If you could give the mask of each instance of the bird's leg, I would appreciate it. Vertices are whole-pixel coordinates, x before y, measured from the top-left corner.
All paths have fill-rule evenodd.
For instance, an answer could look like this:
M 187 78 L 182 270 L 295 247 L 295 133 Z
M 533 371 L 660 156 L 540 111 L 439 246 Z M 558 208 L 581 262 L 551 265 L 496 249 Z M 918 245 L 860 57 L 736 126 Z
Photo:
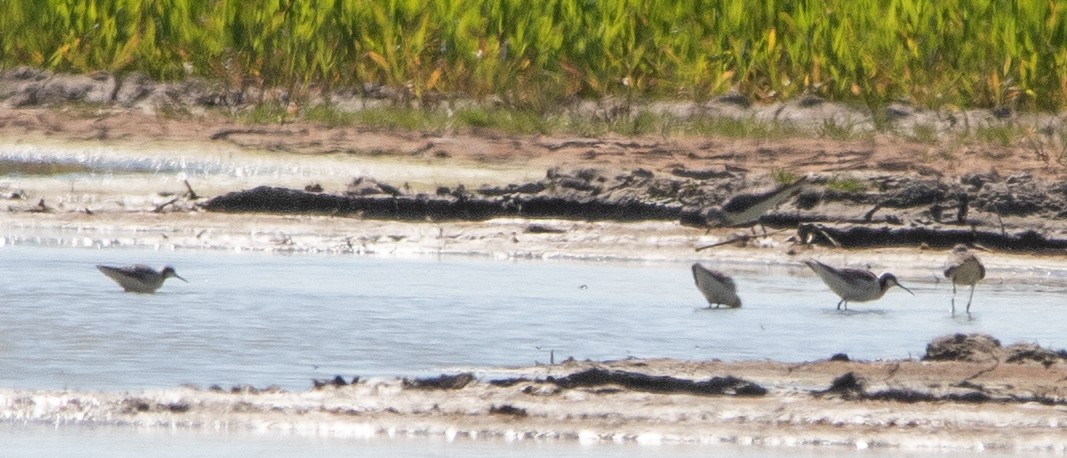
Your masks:
M 846 303 L 845 302 L 845 299 L 842 299 L 837 305 L 837 310 L 841 310 L 842 304 Z M 847 309 L 847 304 L 846 306 L 846 311 Z
M 955 313 L 954 301 L 956 293 L 956 286 L 954 282 L 952 283 L 953 289 L 953 294 L 951 300 L 951 313 L 953 317 Z
M 969 309 L 971 305 L 971 300 L 972 302 L 974 292 L 975 284 L 972 284 L 971 287 L 970 294 L 966 308 L 967 313 L 970 314 Z

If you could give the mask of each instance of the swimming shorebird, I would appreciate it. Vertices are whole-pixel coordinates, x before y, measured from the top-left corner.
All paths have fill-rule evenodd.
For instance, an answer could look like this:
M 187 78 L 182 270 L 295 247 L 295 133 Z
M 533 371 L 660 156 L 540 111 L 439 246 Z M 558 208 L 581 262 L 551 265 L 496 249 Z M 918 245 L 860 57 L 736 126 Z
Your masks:
M 188 282 L 177 274 L 173 267 L 165 266 L 160 272 L 148 266 L 139 264 L 130 266 L 110 266 L 100 265 L 96 266 L 100 271 L 123 287 L 126 292 L 153 293 L 162 286 L 165 279 L 173 277 Z
M 764 193 L 742 194 L 735 195 L 729 199 L 721 206 L 709 209 L 705 215 L 705 220 L 708 225 L 714 227 L 746 227 L 759 223 L 761 218 L 765 213 L 781 204 L 798 193 L 802 184 L 806 181 L 808 177 L 802 177 L 792 183 Z
M 724 305 L 728 307 L 735 308 L 741 306 L 741 301 L 736 294 L 736 286 L 733 280 L 728 276 L 720 272 L 710 269 L 699 263 L 692 264 L 692 272 L 697 287 L 709 303 L 709 308 L 720 305 Z
M 912 291 L 900 284 L 894 275 L 887 272 L 877 276 L 869 270 L 848 268 L 836 268 L 814 260 L 809 260 L 804 263 L 811 268 L 834 293 L 841 297 L 841 301 L 837 305 L 838 311 L 844 306 L 845 311 L 849 301 L 862 302 L 872 301 L 882 298 L 887 290 L 893 286 L 897 286 L 914 295 Z
M 956 293 L 956 285 L 970 285 L 970 294 L 966 308 L 966 311 L 969 315 L 969 310 L 973 296 L 976 283 L 983 279 L 985 275 L 985 268 L 977 256 L 970 252 L 967 246 L 962 244 L 955 245 L 949 255 L 944 272 L 944 276 L 952 281 L 953 293 L 951 305 L 951 311 L 954 316 L 955 308 L 954 302 Z

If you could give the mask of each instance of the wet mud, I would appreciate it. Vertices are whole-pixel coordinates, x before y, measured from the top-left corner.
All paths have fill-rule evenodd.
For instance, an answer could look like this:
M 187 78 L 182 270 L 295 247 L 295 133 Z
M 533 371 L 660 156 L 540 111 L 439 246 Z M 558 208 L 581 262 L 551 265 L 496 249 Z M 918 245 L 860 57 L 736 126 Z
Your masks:
M 733 376 L 713 377 L 707 380 L 697 381 L 668 376 L 654 376 L 636 372 L 607 370 L 599 368 L 592 368 L 559 378 L 550 377 L 538 382 L 551 384 L 568 389 L 613 386 L 619 389 L 656 393 L 682 393 L 700 395 L 762 396 L 767 394 L 767 389 L 757 384 Z M 490 381 L 494 386 L 510 386 L 525 381 L 521 379 L 515 380 L 507 379 Z
M 726 172 L 715 174 L 676 170 L 666 175 L 643 169 L 615 172 L 592 168 L 565 171 L 553 168 L 539 181 L 498 186 L 441 188 L 434 194 L 403 192 L 403 187 L 363 177 L 354 180 L 345 193 L 338 194 L 273 187 L 262 187 L 220 195 L 201 204 L 206 211 L 235 213 L 248 212 L 291 214 L 358 215 L 362 217 L 406 221 L 480 221 L 503 217 L 578 219 L 588 221 L 628 221 L 665 220 L 699 228 L 716 226 L 716 221 L 708 215 L 735 195 L 776 187 L 774 181 L 754 182 L 745 175 Z M 988 175 L 966 175 L 954 183 L 920 177 L 885 175 L 871 177 L 867 183 L 878 191 L 844 191 L 835 189 L 830 175 L 813 174 L 796 197 L 764 215 L 760 221 L 764 227 L 795 230 L 794 239 L 797 243 L 847 247 L 913 246 L 946 247 L 966 243 L 1007 250 L 1034 251 L 1067 249 L 1067 184 L 1052 181 L 1044 182 L 1027 175 L 1004 177 Z
M 990 336 L 960 334 L 934 339 L 922 360 L 863 361 L 825 360 L 802 363 L 694 361 L 659 359 L 630 359 L 615 361 L 575 361 L 519 368 L 489 368 L 514 373 L 513 377 L 484 379 L 469 372 L 414 379 L 390 379 L 338 376 L 332 381 L 316 381 L 308 391 L 291 392 L 275 388 L 235 387 L 231 390 L 193 387 L 126 393 L 0 389 L 0 420 L 54 424 L 111 425 L 199 429 L 220 427 L 293 433 L 364 437 L 425 436 L 604 442 L 735 444 L 783 446 L 807 445 L 930 450 L 1000 450 L 1022 452 L 1063 450 L 1067 443 L 1062 432 L 1067 394 L 1067 369 L 1062 352 L 1024 344 L 1002 345 Z M 1017 357 L 1035 352 L 1056 358 Z

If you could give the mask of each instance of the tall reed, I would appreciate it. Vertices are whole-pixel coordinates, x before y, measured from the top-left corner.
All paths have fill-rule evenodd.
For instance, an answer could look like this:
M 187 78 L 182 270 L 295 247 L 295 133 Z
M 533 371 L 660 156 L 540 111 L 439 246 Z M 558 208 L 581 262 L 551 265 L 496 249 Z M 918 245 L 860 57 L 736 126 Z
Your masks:
M 684 2 L 659 0 L 427 0 L 263 0 L 251 3 L 233 0 L 0 0 L 0 67 L 31 65 L 62 71 L 138 71 L 162 79 L 177 79 L 190 74 L 234 83 L 300 89 L 374 83 L 404 88 L 415 99 L 432 92 L 461 93 L 476 97 L 495 95 L 516 106 L 545 109 L 572 97 L 704 98 L 735 89 L 758 100 L 777 100 L 808 92 L 833 99 L 877 106 L 902 98 L 927 106 L 1005 106 L 1054 110 L 1067 106 L 1067 0 L 693 0 Z

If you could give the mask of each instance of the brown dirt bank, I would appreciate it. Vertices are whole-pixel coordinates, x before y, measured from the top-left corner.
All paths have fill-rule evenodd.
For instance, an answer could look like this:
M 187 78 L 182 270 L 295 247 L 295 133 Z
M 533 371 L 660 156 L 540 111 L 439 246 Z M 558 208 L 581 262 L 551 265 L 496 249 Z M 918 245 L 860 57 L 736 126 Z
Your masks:
M 471 164 L 512 163 L 543 171 L 553 167 L 574 168 L 633 169 L 642 168 L 658 172 L 715 170 L 757 175 L 778 169 L 798 174 L 817 172 L 847 175 L 858 172 L 905 173 L 947 179 L 972 174 L 988 174 L 1005 177 L 1027 173 L 1041 180 L 1063 178 L 1065 167 L 1040 156 L 1031 146 L 990 143 L 962 143 L 948 139 L 937 142 L 914 142 L 892 135 L 873 135 L 856 140 L 837 140 L 830 138 L 753 139 L 655 135 L 634 137 L 608 136 L 599 138 L 534 135 L 509 135 L 480 129 L 431 132 L 391 131 L 360 126 L 327 126 L 296 120 L 282 124 L 246 125 L 211 110 L 188 115 L 169 116 L 152 111 L 111 105 L 62 104 L 53 108 L 16 108 L 0 105 L 0 135 L 10 139 L 44 137 L 78 141 L 187 142 L 190 146 L 206 143 L 231 145 L 240 149 L 272 151 L 294 155 L 342 154 L 351 156 L 380 157 L 394 156 L 410 160 L 431 159 L 444 166 L 450 163 Z M 817 123 L 819 112 L 805 114 Z
M 490 370 L 511 376 L 486 380 L 466 374 L 407 380 L 376 379 L 326 382 L 305 393 L 247 387 L 199 389 L 193 387 L 140 393 L 110 393 L 0 390 L 0 417 L 6 421 L 137 425 L 170 427 L 256 429 L 338 436 L 427 435 L 594 441 L 729 443 L 785 446 L 818 445 L 984 450 L 1063 451 L 1067 444 L 1063 429 L 1067 421 L 1067 365 L 1064 354 L 1021 343 L 1005 347 L 986 335 L 956 335 L 932 341 L 923 360 L 881 361 L 849 361 L 840 354 L 828 360 L 791 364 L 768 361 L 731 362 L 633 359 L 603 362 L 568 361 L 557 365 Z
M 69 107 L 56 109 L 0 109 L 0 137 L 16 145 L 46 141 L 85 145 L 167 145 L 195 158 L 199 149 L 259 154 L 267 151 L 277 163 L 317 159 L 327 162 L 391 163 L 394 171 L 420 166 L 423 174 L 372 175 L 383 185 L 376 191 L 365 185 L 355 190 L 350 183 L 281 176 L 262 185 L 292 189 L 289 201 L 269 193 L 253 205 L 254 193 L 246 190 L 243 203 L 225 205 L 225 192 L 253 189 L 207 176 L 192 180 L 201 200 L 156 200 L 137 209 L 127 205 L 63 206 L 73 199 L 53 189 L 27 193 L 17 186 L 35 177 L 21 176 L 18 184 L 5 186 L 4 196 L 11 212 L 108 213 L 195 211 L 201 202 L 214 211 L 263 211 L 297 215 L 317 214 L 425 221 L 480 221 L 490 218 L 560 218 L 591 221 L 674 221 L 698 227 L 703 223 L 703 212 L 735 194 L 773 186 L 772 171 L 813 175 L 812 184 L 800 195 L 767 216 L 768 226 L 800 230 L 794 239 L 826 245 L 855 246 L 945 246 L 960 242 L 972 242 L 1003 249 L 1062 251 L 1067 245 L 1067 186 L 1061 181 L 1062 171 L 1021 147 L 912 143 L 880 135 L 865 141 L 838 141 L 823 139 L 748 140 L 691 137 L 581 138 L 541 136 L 505 136 L 490 132 L 393 132 L 354 127 L 329 127 L 299 122 L 277 125 L 244 126 L 209 111 L 198 117 L 168 118 L 120 108 Z M 101 189 L 91 202 L 123 199 L 129 188 Z M 304 193 L 303 187 L 322 184 L 325 193 Z M 186 189 L 174 184 L 167 192 L 178 195 Z M 530 226 L 518 226 L 510 232 L 526 232 Z M 733 231 L 717 231 L 725 239 Z

